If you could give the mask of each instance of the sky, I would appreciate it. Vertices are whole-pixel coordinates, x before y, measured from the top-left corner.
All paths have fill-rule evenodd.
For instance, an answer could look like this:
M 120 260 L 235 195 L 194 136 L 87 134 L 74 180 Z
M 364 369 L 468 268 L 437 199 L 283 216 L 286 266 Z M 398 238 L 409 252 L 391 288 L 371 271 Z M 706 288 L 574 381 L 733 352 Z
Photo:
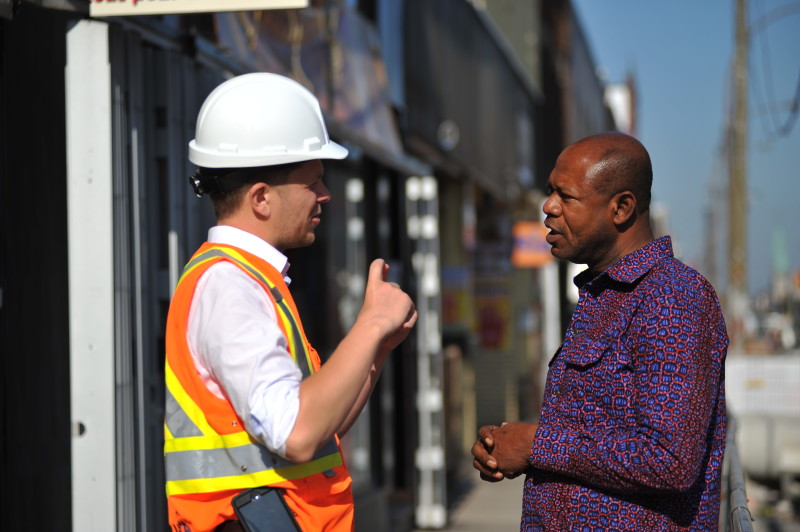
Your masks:
M 637 136 L 650 153 L 654 169 L 653 202 L 669 210 L 669 230 L 681 259 L 715 280 L 717 291 L 725 290 L 727 186 L 727 171 L 722 152 L 724 126 L 732 110 L 735 0 L 573 0 L 578 18 L 585 33 L 600 74 L 608 83 L 622 82 L 631 72 L 638 90 Z M 785 264 L 790 272 L 800 270 L 800 116 L 787 136 L 777 133 L 790 117 L 790 106 L 797 96 L 800 73 L 800 0 L 747 0 L 748 22 L 753 29 L 749 48 L 747 186 L 748 193 L 747 248 L 748 292 L 753 295 L 769 290 L 773 269 Z M 704 267 L 703 259 L 707 244 L 707 213 L 714 207 L 720 215 L 717 247 L 718 277 Z M 784 256 L 775 261 L 775 241 L 783 242 Z

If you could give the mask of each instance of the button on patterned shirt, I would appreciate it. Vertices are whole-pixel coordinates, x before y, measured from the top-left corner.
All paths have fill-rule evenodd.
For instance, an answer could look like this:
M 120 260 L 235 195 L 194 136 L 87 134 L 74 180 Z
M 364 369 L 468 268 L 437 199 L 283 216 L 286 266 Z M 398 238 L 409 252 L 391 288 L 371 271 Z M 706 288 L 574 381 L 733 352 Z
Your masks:
M 720 505 L 721 469 L 725 446 L 726 416 L 724 389 L 724 364 L 728 343 L 724 320 L 716 294 L 705 278 L 673 257 L 671 240 L 667 235 L 620 259 L 607 271 L 594 277 L 587 271 L 575 278 L 581 294 L 563 343 L 550 362 L 540 422 L 530 456 L 532 468 L 525 481 L 521 530 L 584 531 L 628 530 L 633 531 L 717 530 Z

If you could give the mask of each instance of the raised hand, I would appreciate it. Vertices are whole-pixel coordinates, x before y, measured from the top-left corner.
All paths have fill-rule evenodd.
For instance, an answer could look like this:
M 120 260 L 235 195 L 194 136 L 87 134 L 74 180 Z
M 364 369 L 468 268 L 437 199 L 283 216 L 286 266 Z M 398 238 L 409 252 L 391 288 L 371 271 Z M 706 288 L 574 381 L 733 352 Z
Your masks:
M 382 259 L 375 259 L 370 266 L 365 293 L 364 302 L 358 319 L 373 324 L 378 328 L 383 340 L 381 344 L 381 351 L 385 354 L 392 350 L 406 338 L 416 322 L 418 317 L 414 304 L 410 297 L 395 283 L 387 281 L 389 269 L 389 265 Z

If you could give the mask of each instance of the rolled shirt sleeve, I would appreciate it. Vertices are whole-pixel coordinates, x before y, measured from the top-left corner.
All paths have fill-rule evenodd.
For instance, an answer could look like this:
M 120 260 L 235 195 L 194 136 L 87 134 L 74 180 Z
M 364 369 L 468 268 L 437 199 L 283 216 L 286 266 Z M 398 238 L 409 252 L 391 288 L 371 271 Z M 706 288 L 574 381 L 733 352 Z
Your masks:
M 228 398 L 239 416 L 245 423 L 247 431 L 272 451 L 284 457 L 286 441 L 294 427 L 299 409 L 299 391 L 302 374 L 288 352 L 286 339 L 278 325 L 273 303 L 262 287 L 235 265 L 222 262 L 212 266 L 199 280 L 189 313 L 188 342 L 194 362 L 203 381 L 212 393 L 221 398 Z

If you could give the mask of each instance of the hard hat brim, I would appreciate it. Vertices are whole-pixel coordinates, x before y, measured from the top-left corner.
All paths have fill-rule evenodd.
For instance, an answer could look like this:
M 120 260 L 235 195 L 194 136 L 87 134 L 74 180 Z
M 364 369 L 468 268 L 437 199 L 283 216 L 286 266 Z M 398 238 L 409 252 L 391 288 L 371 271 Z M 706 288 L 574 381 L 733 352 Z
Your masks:
M 198 146 L 196 140 L 192 140 L 189 144 L 189 160 L 197 166 L 208 168 L 243 168 L 279 165 L 312 160 L 325 159 L 341 160 L 347 157 L 348 150 L 339 144 L 329 140 L 324 146 L 317 150 L 299 153 L 284 152 L 280 153 L 266 153 L 261 152 L 250 155 L 246 153 L 238 152 L 229 157 L 220 156 L 219 152 L 206 150 Z

